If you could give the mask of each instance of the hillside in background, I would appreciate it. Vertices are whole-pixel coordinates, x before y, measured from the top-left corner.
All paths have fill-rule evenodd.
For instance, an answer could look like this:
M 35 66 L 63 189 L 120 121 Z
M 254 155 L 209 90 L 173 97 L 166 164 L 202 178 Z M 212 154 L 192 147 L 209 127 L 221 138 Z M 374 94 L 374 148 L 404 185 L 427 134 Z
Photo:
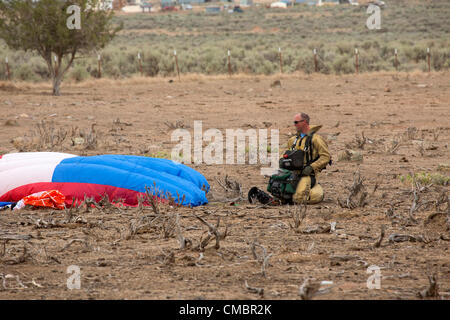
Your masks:
M 369 30 L 366 26 L 367 15 L 365 7 L 344 5 L 319 7 L 299 5 L 286 9 L 269 9 L 262 7 L 247 8 L 243 13 L 229 13 L 225 11 L 215 14 L 195 11 L 189 12 L 118 14 L 116 20 L 124 22 L 125 28 L 115 40 L 101 52 L 103 77 L 120 78 L 140 74 L 138 52 L 142 57 L 143 74 L 147 76 L 166 76 L 175 74 L 175 62 L 172 50 L 177 49 L 180 73 L 226 74 L 228 70 L 227 63 L 227 49 L 231 50 L 232 72 L 253 74 L 273 74 L 279 72 L 279 60 L 278 47 L 282 50 L 284 73 L 299 71 L 309 73 L 314 71 L 312 50 L 316 47 L 318 54 L 318 68 L 320 73 L 343 74 L 355 72 L 354 49 L 359 48 L 360 73 L 383 70 L 394 71 L 394 49 L 398 50 L 398 71 L 427 70 L 426 47 L 431 49 L 432 70 L 447 70 L 450 66 L 450 26 L 448 22 L 450 2 L 445 0 L 431 1 L 390 1 L 381 13 L 382 30 Z M 8 56 L 14 79 L 35 81 L 46 80 L 48 76 L 44 62 L 32 53 L 12 52 L 4 45 L 0 45 L 0 60 Z M 77 81 L 98 76 L 97 55 L 79 57 L 68 77 Z M 3 62 L 0 66 L 0 80 L 6 76 Z

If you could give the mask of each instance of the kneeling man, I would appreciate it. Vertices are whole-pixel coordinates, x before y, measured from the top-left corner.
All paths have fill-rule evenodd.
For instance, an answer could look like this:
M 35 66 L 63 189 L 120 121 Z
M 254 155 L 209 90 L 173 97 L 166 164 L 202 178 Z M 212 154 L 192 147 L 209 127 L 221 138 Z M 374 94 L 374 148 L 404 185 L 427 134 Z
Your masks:
M 319 172 L 325 168 L 330 162 L 331 158 L 327 144 L 323 138 L 316 133 L 322 126 L 320 125 L 310 126 L 310 117 L 305 113 L 301 113 L 294 116 L 294 123 L 297 134 L 289 139 L 287 144 L 288 150 L 303 150 L 305 154 L 304 164 L 306 164 L 303 169 L 296 172 L 301 176 L 292 199 L 294 203 L 301 203 L 305 201 L 309 204 L 314 204 L 322 201 L 324 197 L 323 188 L 318 184 L 317 179 Z

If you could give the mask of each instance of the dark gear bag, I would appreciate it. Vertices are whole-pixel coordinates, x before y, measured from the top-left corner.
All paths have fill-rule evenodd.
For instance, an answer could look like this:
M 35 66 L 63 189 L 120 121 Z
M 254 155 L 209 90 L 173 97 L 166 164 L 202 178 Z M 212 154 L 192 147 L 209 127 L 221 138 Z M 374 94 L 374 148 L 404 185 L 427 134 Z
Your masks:
M 280 169 L 278 173 L 274 175 L 270 178 L 267 190 L 275 197 L 287 201 L 292 201 L 292 197 L 295 192 L 301 177 L 301 171 L 305 167 L 309 165 L 317 159 L 312 159 L 312 133 L 301 138 L 298 136 L 294 142 L 290 150 L 286 151 L 279 162 Z M 301 145 L 303 139 L 306 139 L 304 150 L 295 150 L 299 138 L 301 139 L 299 145 Z M 316 180 L 314 173 L 311 177 L 311 188 L 315 186 Z M 296 173 L 300 171 L 300 174 Z
M 301 170 L 305 167 L 309 165 L 314 161 L 312 158 L 312 138 L 313 134 L 310 134 L 303 137 L 297 136 L 290 150 L 288 150 L 284 153 L 282 158 L 279 161 L 279 167 L 283 169 L 294 170 Z M 306 139 L 305 146 L 303 150 L 296 150 L 297 142 L 299 138 L 300 141 L 299 145 L 301 145 L 303 139 Z M 304 161 L 306 157 L 306 162 Z
M 304 160 L 305 154 L 303 150 L 289 150 L 284 153 L 282 158 L 279 161 L 279 166 L 281 169 L 294 170 L 302 170 L 304 166 Z
M 296 191 L 296 188 L 300 178 L 298 174 L 286 169 L 280 169 L 278 173 L 271 176 L 267 189 L 268 193 L 269 192 L 275 197 L 282 200 L 291 200 L 293 195 Z

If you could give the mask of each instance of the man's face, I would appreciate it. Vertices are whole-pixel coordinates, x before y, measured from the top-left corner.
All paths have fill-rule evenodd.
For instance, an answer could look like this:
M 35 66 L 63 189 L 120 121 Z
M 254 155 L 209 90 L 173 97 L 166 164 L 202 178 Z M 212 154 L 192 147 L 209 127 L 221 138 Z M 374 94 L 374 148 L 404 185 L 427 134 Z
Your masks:
M 303 119 L 302 119 L 300 114 L 296 114 L 294 117 L 294 125 L 297 131 L 300 132 L 304 132 L 307 125 L 306 121 Z

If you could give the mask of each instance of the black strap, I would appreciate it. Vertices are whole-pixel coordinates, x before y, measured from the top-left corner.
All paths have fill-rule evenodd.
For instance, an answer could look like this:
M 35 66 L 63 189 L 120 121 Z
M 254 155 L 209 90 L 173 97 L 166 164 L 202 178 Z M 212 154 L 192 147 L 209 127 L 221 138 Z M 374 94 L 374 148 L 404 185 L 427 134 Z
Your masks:
M 307 161 L 307 165 L 309 165 L 316 160 L 312 161 L 313 155 L 312 138 L 314 133 L 306 135 L 307 139 L 305 145 L 304 151 L 306 152 Z
M 314 133 L 313 133 L 303 136 L 300 141 L 300 146 L 302 141 L 305 136 L 307 139 L 305 143 L 305 147 L 303 151 L 306 152 L 306 156 L 307 160 L 306 165 L 310 165 L 316 161 L 320 158 L 320 155 L 317 155 L 317 157 L 313 159 L 313 151 L 312 140 Z M 298 135 L 292 147 L 292 150 L 296 147 L 299 136 Z M 312 175 L 311 176 L 312 182 L 311 186 L 315 185 L 315 178 L 314 174 Z M 328 161 L 328 165 L 332 165 L 332 160 Z
M 315 175 L 311 175 L 310 178 L 311 176 L 311 188 L 313 188 L 314 187 L 316 183 L 316 179 Z
M 297 135 L 295 140 L 292 146 L 291 145 L 291 150 L 295 150 L 295 149 L 297 145 L 298 140 L 300 137 L 300 144 L 298 145 L 301 145 L 302 141 L 306 136 L 301 137 L 301 135 Z
M 314 161 L 312 161 L 313 153 L 312 143 L 313 133 L 301 137 L 301 135 L 297 135 L 295 140 L 292 146 L 291 145 L 291 150 L 295 150 L 299 137 L 300 139 L 299 147 L 300 146 L 301 146 L 302 141 L 305 137 L 306 139 L 305 146 L 303 151 L 307 152 L 306 153 L 307 166 L 318 159 L 317 157 Z

